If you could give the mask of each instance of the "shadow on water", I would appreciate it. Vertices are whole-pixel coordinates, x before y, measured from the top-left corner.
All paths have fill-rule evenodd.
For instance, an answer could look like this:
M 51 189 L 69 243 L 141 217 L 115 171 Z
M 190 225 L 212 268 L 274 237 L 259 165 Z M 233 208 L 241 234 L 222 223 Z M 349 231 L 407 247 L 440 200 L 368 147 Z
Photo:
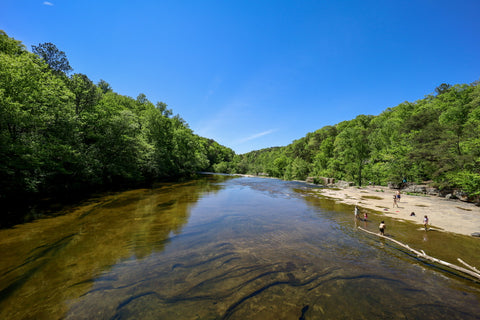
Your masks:
M 0 263 L 0 318 L 19 319 L 267 319 L 477 319 L 480 312 L 480 285 L 436 269 L 417 261 L 397 248 L 356 230 L 351 208 L 311 196 L 308 185 L 269 179 L 207 175 L 204 179 L 179 184 L 160 184 L 156 188 L 134 190 L 97 199 L 69 214 L 0 231 L 0 247 L 5 254 Z M 408 224 L 386 219 L 392 234 L 399 241 L 432 246 L 428 249 L 449 258 L 448 250 L 432 243 L 448 240 L 455 249 L 460 248 L 464 238 L 438 238 L 442 233 L 429 233 L 427 241 Z M 366 228 L 376 230 L 378 216 L 372 212 Z M 474 253 L 478 247 L 467 242 L 466 254 Z

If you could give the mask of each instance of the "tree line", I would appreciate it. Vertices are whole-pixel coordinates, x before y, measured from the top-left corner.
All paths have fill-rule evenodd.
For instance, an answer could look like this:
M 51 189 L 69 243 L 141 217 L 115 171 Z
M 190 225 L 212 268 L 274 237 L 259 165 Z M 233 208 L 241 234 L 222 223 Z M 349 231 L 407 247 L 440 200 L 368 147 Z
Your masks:
M 96 85 L 85 74 L 77 73 L 71 74 L 72 69 L 64 52 L 50 42 L 32 46 L 32 52 L 28 51 L 21 42 L 10 37 L 0 30 L 0 200 L 4 202 L 13 199 L 29 199 L 41 196 L 56 196 L 121 185 L 133 185 L 160 180 L 187 177 L 199 171 L 211 171 L 216 163 L 232 161 L 234 152 L 212 140 L 196 135 L 179 115 L 174 115 L 164 102 L 152 103 L 141 93 L 135 99 L 115 92 L 107 82 L 101 79 Z
M 256 174 L 263 173 L 270 176 L 290 180 L 295 179 L 304 180 L 308 177 L 328 177 L 340 180 L 354 181 L 358 185 L 363 185 L 369 182 L 385 185 L 389 183 L 399 184 L 406 180 L 410 182 L 421 183 L 428 181 L 439 188 L 458 188 L 473 196 L 480 194 L 480 85 L 478 81 L 471 84 L 442 84 L 436 88 L 434 92 L 415 102 L 405 102 L 384 111 L 379 116 L 359 115 L 355 119 L 324 127 L 303 137 L 286 146 L 263 149 L 236 156 L 232 161 L 214 165 L 218 170 L 227 172 Z
M 85 74 L 73 73 L 65 53 L 50 43 L 38 44 L 29 52 L 21 42 L 0 31 L 0 180 L 0 204 L 13 200 L 65 195 L 122 185 L 131 186 L 162 180 L 188 177 L 199 171 L 248 174 L 263 174 L 288 180 L 304 180 L 308 177 L 325 177 L 351 181 L 361 185 L 371 182 L 376 184 L 399 183 L 405 180 L 415 182 L 432 181 L 439 188 L 458 188 L 471 195 L 480 195 L 480 87 L 478 81 L 471 84 L 440 84 L 434 92 L 415 102 L 405 102 L 387 109 L 378 116 L 364 115 L 316 130 L 286 146 L 269 148 L 238 155 L 213 140 L 196 135 L 179 115 L 174 115 L 164 102 L 151 103 L 141 92 L 135 99 L 115 92 L 107 82 L 101 79 L 96 85 Z

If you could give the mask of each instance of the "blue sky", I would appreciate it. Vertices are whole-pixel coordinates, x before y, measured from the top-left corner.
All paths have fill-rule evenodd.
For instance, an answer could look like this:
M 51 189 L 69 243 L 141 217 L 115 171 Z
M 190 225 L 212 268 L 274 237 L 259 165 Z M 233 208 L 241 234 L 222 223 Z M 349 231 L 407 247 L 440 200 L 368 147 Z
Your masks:
M 322 127 L 353 119 L 360 114 L 378 115 L 384 110 L 405 101 L 415 101 L 432 92 L 441 83 L 470 83 L 480 78 L 480 1 L 408 0 L 364 0 L 360 1 L 308 0 L 275 1 L 223 0 L 165 0 L 112 1 L 86 0 L 1 0 L 0 5 L 0 28 L 10 36 L 23 42 L 29 50 L 40 43 L 51 42 L 66 54 L 75 73 L 83 73 L 96 83 L 101 79 L 107 81 L 117 93 L 134 97 L 143 92 L 152 103 L 163 101 L 186 121 L 196 134 L 213 139 L 239 153 L 269 147 L 286 145 Z

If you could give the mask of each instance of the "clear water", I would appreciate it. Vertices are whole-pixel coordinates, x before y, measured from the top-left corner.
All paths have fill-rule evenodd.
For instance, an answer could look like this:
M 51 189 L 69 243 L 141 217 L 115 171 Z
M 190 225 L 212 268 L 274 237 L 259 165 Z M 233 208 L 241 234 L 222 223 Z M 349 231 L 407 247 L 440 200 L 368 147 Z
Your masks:
M 395 246 L 356 229 L 352 208 L 314 196 L 310 186 L 299 183 L 257 178 L 208 175 L 195 181 L 163 184 L 151 189 L 140 189 L 95 198 L 54 218 L 45 219 L 0 231 L 0 319 L 480 319 L 480 283 L 457 275 L 450 271 L 424 263 Z M 390 236 L 439 258 L 455 263 L 457 256 L 478 267 L 480 263 L 480 243 L 478 239 L 437 232 L 425 233 L 409 223 L 394 221 L 373 212 L 369 221 L 360 225 L 376 232 L 379 220 L 386 220 Z

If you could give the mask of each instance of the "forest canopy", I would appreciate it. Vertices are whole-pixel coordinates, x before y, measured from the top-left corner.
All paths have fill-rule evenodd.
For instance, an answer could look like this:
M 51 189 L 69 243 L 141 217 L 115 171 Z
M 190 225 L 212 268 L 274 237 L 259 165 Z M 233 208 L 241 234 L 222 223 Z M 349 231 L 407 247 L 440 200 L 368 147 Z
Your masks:
M 194 134 L 185 121 L 178 115 L 172 116 L 172 112 L 164 102 L 151 103 L 141 92 L 135 99 L 115 92 L 104 79 L 95 85 L 85 74 L 77 73 L 70 74 L 73 70 L 68 61 L 66 54 L 51 43 L 39 44 L 30 53 L 21 42 L 10 37 L 0 30 L 0 181 L 0 201 L 51 195 L 59 196 L 81 191 L 124 185 L 132 185 L 164 179 L 176 179 L 189 176 L 199 171 L 213 170 L 213 164 L 232 160 L 234 151 L 211 140 Z
M 480 82 L 453 85 L 442 83 L 432 93 L 415 102 L 405 102 L 386 110 L 377 116 L 360 114 L 354 119 L 323 127 L 283 147 L 272 147 L 236 156 L 233 150 L 212 140 L 196 135 L 179 115 L 174 115 L 164 102 L 151 103 L 142 92 L 135 98 L 116 93 L 107 81 L 101 79 L 96 85 L 86 74 L 74 73 L 65 53 L 51 43 L 38 44 L 29 52 L 21 42 L 0 31 L 0 180 L 0 202 L 15 199 L 65 195 L 100 188 L 106 189 L 120 185 L 131 186 L 161 180 L 188 177 L 199 171 L 211 171 L 225 173 L 260 174 L 289 180 L 324 177 L 353 181 L 359 186 L 370 182 L 378 184 L 431 181 L 439 187 L 457 188 L 471 195 L 480 195 Z
M 215 165 L 218 170 L 237 173 L 260 174 L 291 180 L 295 179 L 304 180 L 308 177 L 325 177 L 356 182 L 357 186 L 372 183 L 385 185 L 389 183 L 398 184 L 404 181 L 419 183 L 429 181 L 439 188 L 457 188 L 473 196 L 480 194 L 480 87 L 478 81 L 471 84 L 463 84 L 451 85 L 443 83 L 436 88 L 434 94 L 430 94 L 415 102 L 405 102 L 386 110 L 379 115 L 360 115 L 353 119 L 319 129 L 310 133 L 286 146 L 263 149 L 235 156 L 234 161 Z

